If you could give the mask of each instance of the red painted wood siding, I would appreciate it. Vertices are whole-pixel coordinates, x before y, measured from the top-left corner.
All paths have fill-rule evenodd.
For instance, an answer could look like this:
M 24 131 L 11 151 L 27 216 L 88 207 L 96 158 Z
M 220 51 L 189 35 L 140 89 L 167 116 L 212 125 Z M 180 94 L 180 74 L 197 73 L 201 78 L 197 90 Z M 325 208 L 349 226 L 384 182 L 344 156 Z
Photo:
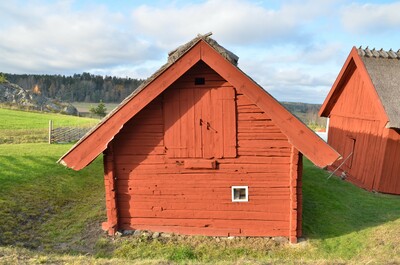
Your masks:
M 104 172 L 105 194 L 106 200 L 107 218 L 107 222 L 102 223 L 102 229 L 108 231 L 108 235 L 113 235 L 117 232 L 118 228 L 118 220 L 116 200 L 116 191 L 115 178 L 114 161 L 113 148 L 111 145 L 104 153 L 103 159 L 104 167 Z
M 383 158 L 382 174 L 377 185 L 377 190 L 382 192 L 396 194 L 400 194 L 400 165 L 399 161 L 400 157 L 400 130 L 390 129 L 386 129 L 385 135 L 385 154 Z
M 168 89 L 165 93 L 164 97 L 165 143 L 168 157 L 183 158 L 211 158 L 236 157 L 236 119 L 235 92 L 232 86 L 224 80 L 201 61 L 191 69 Z M 203 78 L 208 81 L 205 84 L 195 85 L 195 78 Z
M 341 93 L 331 111 L 328 138 L 328 143 L 340 153 L 345 160 L 353 151 L 353 153 L 337 172 L 340 174 L 345 171 L 350 181 L 368 190 L 373 190 L 384 192 L 393 193 L 393 187 L 389 187 L 395 184 L 400 171 L 392 157 L 397 154 L 398 144 L 395 140 L 388 144 L 389 132 L 394 130 L 385 128 L 387 119 L 379 104 L 381 104 L 378 99 L 375 90 L 370 83 L 365 81 L 367 77 L 364 72 L 356 68 L 350 76 Z M 338 160 L 329 168 L 334 170 L 343 162 Z M 396 133 L 390 133 L 395 138 Z
M 301 200 L 301 177 L 296 169 L 300 166 L 298 155 L 285 136 L 268 116 L 238 90 L 234 90 L 212 70 L 208 69 L 212 74 L 216 90 L 230 87 L 235 93 L 235 121 L 229 121 L 236 126 L 237 146 L 237 157 L 219 158 L 218 152 L 212 150 L 218 169 L 196 168 L 185 168 L 185 161 L 194 156 L 194 160 L 201 156 L 199 149 L 188 150 L 187 157 L 172 157 L 168 154 L 169 150 L 166 145 L 167 137 L 164 133 L 171 121 L 164 121 L 166 109 L 163 108 L 171 95 L 168 90 L 143 109 L 140 113 L 126 123 L 120 133 L 113 140 L 119 223 L 120 229 L 148 229 L 156 231 L 223 236 L 232 235 L 259 236 L 287 236 L 292 238 L 301 232 L 301 225 L 296 220 L 301 212 L 301 207 L 297 205 Z M 249 186 L 249 202 L 231 202 L 231 186 Z M 182 80 L 193 80 L 197 75 L 190 72 L 183 76 Z M 186 89 L 185 84 L 177 82 L 171 90 Z M 209 114 L 222 115 L 216 110 Z M 188 136 L 192 127 L 187 126 Z M 187 141 L 196 141 L 195 137 Z

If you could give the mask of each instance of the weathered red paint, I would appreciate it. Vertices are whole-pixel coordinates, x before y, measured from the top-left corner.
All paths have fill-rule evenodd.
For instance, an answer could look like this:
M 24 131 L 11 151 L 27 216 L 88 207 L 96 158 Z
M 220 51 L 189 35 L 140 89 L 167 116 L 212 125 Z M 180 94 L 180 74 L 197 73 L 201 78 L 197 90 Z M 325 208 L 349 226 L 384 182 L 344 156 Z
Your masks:
M 389 121 L 366 68 L 358 54 L 357 49 L 353 48 L 326 99 L 320 110 L 320 116 L 330 117 L 328 136 L 328 143 L 338 151 L 346 161 L 336 172 L 340 176 L 344 171 L 349 181 L 365 189 L 394 194 L 400 194 L 400 165 L 397 161 L 400 155 L 400 134 L 396 129 L 386 128 L 386 125 Z M 339 161 L 328 167 L 332 170 L 336 169 L 343 163 Z
M 95 142 L 102 146 L 108 144 L 105 154 L 105 180 L 113 179 L 114 183 L 106 186 L 106 193 L 112 200 L 107 199 L 107 208 L 116 206 L 117 212 L 108 211 L 108 229 L 115 229 L 115 218 L 119 229 L 147 229 L 174 233 L 231 236 L 286 236 L 294 243 L 301 234 L 301 174 L 302 170 L 301 151 L 321 167 L 331 163 L 340 156 L 238 69 L 227 65 L 227 61 L 205 42 L 201 39 L 192 49 L 180 58 L 179 62 L 186 62 L 185 67 L 178 71 L 179 65 L 168 69 L 122 107 L 96 130 L 80 142 L 62 158 L 66 165 L 76 169 L 84 167 L 102 147 L 95 152 L 87 150 Z M 248 186 L 249 202 L 232 202 L 231 186 Z M 205 84 L 195 84 L 195 78 L 204 78 Z M 112 176 L 109 172 L 112 158 Z M 166 74 L 167 81 L 163 80 Z

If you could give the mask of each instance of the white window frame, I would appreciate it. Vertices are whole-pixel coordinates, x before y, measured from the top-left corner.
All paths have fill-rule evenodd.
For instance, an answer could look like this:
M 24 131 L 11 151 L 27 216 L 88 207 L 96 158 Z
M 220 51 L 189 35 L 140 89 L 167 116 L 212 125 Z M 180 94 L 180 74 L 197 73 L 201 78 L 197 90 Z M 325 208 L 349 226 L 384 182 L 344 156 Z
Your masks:
M 232 186 L 231 189 L 232 198 L 232 202 L 248 202 L 248 186 Z M 245 189 L 246 194 L 245 199 L 235 199 L 234 196 L 234 191 L 237 189 Z

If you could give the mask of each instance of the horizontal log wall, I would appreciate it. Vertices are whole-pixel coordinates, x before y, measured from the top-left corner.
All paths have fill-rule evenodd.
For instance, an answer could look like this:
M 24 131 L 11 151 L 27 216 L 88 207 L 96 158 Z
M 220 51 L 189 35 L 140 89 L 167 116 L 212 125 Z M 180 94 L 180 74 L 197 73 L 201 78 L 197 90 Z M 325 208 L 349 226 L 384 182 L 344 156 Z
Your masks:
M 269 117 L 236 89 L 237 137 L 237 158 L 214 158 L 218 168 L 185 168 L 185 161 L 191 158 L 174 158 L 169 156 L 164 141 L 163 100 L 166 93 L 156 99 L 126 124 L 119 134 L 113 139 L 119 225 L 120 229 L 148 229 L 156 231 L 225 236 L 233 235 L 260 236 L 290 236 L 294 236 L 298 227 L 295 220 L 298 213 L 296 204 L 301 196 L 297 189 L 300 185 L 295 180 L 294 187 L 290 190 L 290 174 L 297 176 L 298 155 L 292 159 L 296 164 L 291 169 L 291 161 L 292 147 L 285 136 Z M 231 193 L 231 186 L 248 186 L 249 202 L 232 202 Z M 226 85 L 224 80 L 215 80 L 215 72 L 209 69 L 216 83 Z

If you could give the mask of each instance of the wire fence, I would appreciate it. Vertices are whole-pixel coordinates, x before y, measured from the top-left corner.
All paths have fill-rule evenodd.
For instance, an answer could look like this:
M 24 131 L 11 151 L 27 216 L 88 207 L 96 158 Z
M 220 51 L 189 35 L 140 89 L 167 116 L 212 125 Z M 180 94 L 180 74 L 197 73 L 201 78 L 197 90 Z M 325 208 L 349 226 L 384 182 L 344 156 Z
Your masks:
M 86 134 L 90 129 L 90 126 L 89 128 L 85 127 L 60 127 L 49 130 L 49 143 L 60 143 L 73 142 L 78 140 Z
M 49 120 L 47 129 L 45 124 L 42 128 L 16 129 L 0 129 L 0 144 L 8 144 L 31 143 L 62 143 L 73 142 L 78 140 L 90 130 L 96 124 L 71 124 L 60 126 L 50 121 Z

